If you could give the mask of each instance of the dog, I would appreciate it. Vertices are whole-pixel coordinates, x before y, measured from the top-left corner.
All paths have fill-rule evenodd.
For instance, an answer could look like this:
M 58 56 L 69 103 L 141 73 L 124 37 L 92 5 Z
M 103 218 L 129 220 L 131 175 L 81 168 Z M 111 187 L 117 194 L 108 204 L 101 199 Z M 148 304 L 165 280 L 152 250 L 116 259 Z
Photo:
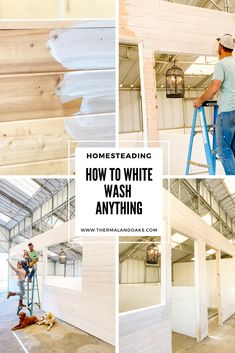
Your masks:
M 45 324 L 45 325 L 49 326 L 47 330 L 48 332 L 52 328 L 54 324 L 56 319 L 53 313 L 49 312 L 48 312 L 46 313 L 42 316 L 42 318 L 36 323 L 39 325 Z
M 38 318 L 36 316 L 32 316 L 30 317 L 26 316 L 26 313 L 22 312 L 19 315 L 19 324 L 12 328 L 13 332 L 15 330 L 21 329 L 34 324 L 38 322 Z

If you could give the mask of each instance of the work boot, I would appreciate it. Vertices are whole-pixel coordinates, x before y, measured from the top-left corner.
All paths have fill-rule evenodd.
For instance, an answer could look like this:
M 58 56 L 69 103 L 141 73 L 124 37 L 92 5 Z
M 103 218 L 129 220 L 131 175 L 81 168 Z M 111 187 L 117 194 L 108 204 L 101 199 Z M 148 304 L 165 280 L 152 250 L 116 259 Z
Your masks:
M 21 298 L 19 301 L 19 307 L 25 307 L 27 306 L 23 304 L 23 300 Z
M 9 291 L 7 295 L 7 299 L 8 299 L 12 296 L 15 296 L 17 294 L 14 292 Z

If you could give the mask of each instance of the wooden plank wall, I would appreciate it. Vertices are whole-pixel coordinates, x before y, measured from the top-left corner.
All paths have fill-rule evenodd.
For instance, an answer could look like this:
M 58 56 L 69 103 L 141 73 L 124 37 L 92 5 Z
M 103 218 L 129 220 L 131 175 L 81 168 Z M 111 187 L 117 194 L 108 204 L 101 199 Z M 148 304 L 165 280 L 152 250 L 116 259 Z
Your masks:
M 143 45 L 143 61 L 146 102 L 147 122 L 147 134 L 149 140 L 158 138 L 158 119 L 156 90 L 154 61 L 152 59 L 155 52 L 204 55 L 215 55 L 216 47 L 216 38 L 226 33 L 230 33 L 234 34 L 235 14 L 184 5 L 160 0 L 149 0 L 147 6 L 145 0 L 120 0 L 120 41 L 135 44 L 141 42 Z
M 83 30 L 90 31 L 113 28 L 113 20 L 97 21 L 76 21 L 52 22 L 48 21 L 30 22 L 15 22 L 3 21 L 0 25 L 0 152 L 0 174 L 16 174 L 21 175 L 28 174 L 33 175 L 38 174 L 42 175 L 53 174 L 61 175 L 67 173 L 68 142 L 71 138 L 64 125 L 64 119 L 73 119 L 72 115 L 79 112 L 82 102 L 82 98 L 74 99 L 68 102 L 62 103 L 60 98 L 56 93 L 56 86 L 63 81 L 64 75 L 72 71 L 79 71 L 83 67 L 77 67 L 73 70 L 65 67 L 54 59 L 47 44 L 53 30 L 60 30 L 67 27 L 72 29 L 79 34 Z
M 139 310 L 120 314 L 119 321 L 120 353 L 134 353 L 138 352 L 145 353 L 151 352 L 160 353 L 171 353 L 172 349 L 171 336 L 172 336 L 171 329 L 171 247 L 169 241 L 169 228 L 166 223 L 168 218 L 166 215 L 161 239 L 162 244 L 161 247 L 161 303 L 163 304 L 153 307 L 147 308 L 143 308 Z
M 31 240 L 38 251 L 43 250 L 44 257 L 43 260 L 44 271 L 43 286 L 43 301 L 42 306 L 43 310 L 54 312 L 57 317 L 113 345 L 115 344 L 115 243 L 113 238 L 109 237 L 84 237 L 82 268 L 82 291 L 77 291 L 50 286 L 45 284 L 47 272 L 46 269 L 46 248 L 53 245 L 63 243 L 68 241 L 68 222 L 53 229 L 32 238 Z M 10 248 L 10 257 L 17 256 L 22 253 L 26 246 L 24 242 Z M 75 232 L 75 219 L 70 221 L 71 240 L 74 236 Z

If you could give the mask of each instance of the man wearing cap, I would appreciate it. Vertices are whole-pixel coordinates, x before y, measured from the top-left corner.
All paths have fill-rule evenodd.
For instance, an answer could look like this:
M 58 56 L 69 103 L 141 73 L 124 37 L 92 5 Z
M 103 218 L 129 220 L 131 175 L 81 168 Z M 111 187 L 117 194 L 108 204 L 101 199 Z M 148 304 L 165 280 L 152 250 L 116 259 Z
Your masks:
M 216 124 L 216 141 L 217 145 L 216 147 L 217 153 L 221 160 L 226 174 L 229 175 L 235 175 L 235 60 L 232 55 L 235 44 L 235 40 L 231 34 L 226 34 L 222 37 L 217 39 L 219 43 L 218 51 L 219 61 L 215 66 L 212 82 L 209 88 L 205 91 L 203 95 L 194 102 L 194 107 L 199 108 L 207 100 L 212 99 L 218 91 L 218 97 L 217 99 L 219 107 L 219 113 Z

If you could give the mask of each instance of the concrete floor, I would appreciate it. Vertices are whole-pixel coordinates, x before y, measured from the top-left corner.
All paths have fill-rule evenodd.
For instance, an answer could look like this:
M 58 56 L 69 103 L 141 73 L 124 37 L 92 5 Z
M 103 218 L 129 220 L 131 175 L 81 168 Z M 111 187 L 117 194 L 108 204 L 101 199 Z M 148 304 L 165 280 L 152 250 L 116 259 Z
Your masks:
M 196 340 L 190 337 L 175 333 L 173 333 L 173 353 L 235 353 L 235 315 L 234 315 L 224 323 L 223 326 L 218 326 L 217 323 L 218 320 L 216 316 L 209 320 L 209 335 L 206 339 L 199 343 L 196 342 Z
M 58 320 L 50 332 L 46 331 L 47 327 L 45 326 L 33 325 L 22 330 L 15 331 L 15 334 L 10 329 L 18 323 L 18 318 L 16 314 L 17 306 L 17 301 L 14 297 L 6 301 L 1 294 L 0 297 L 0 353 L 38 353 L 47 352 L 70 353 L 114 353 L 116 348 L 72 326 Z M 34 315 L 41 317 L 43 312 L 39 310 L 35 310 Z

